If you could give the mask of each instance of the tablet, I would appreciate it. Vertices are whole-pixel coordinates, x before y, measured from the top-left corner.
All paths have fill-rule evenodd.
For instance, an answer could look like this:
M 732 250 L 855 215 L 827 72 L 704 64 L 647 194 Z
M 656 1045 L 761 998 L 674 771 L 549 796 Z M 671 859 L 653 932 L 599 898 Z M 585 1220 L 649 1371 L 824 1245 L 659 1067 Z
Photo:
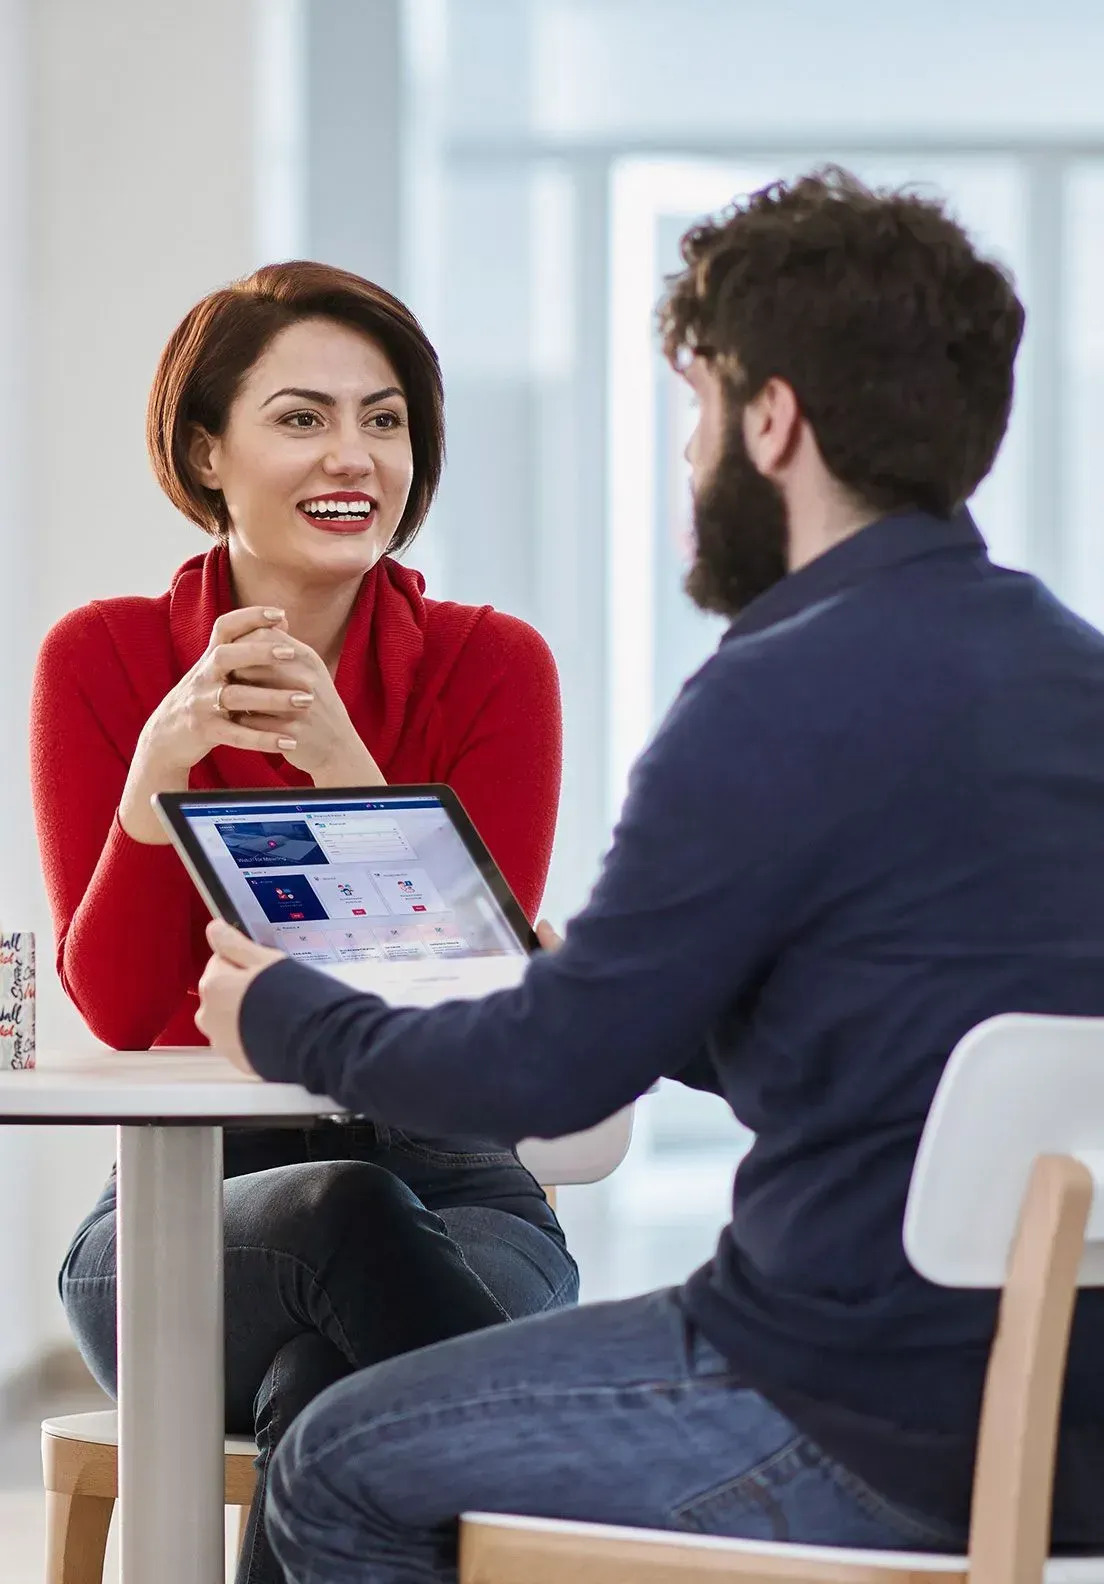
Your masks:
M 428 1006 L 447 999 L 469 999 L 518 983 L 537 940 L 523 912 L 455 794 L 443 785 L 345 789 L 302 789 L 158 794 L 151 803 L 211 911 L 253 938 L 350 985 L 400 1004 Z

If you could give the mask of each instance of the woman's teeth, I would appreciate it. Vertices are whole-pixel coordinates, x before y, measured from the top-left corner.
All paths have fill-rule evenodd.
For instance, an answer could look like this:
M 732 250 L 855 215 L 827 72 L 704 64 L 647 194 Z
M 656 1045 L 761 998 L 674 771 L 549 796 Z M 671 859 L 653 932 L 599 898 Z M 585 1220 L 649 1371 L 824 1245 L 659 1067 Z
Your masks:
M 363 521 L 370 517 L 374 508 L 371 502 L 360 503 L 328 502 L 306 502 L 299 508 L 308 515 L 326 520 L 349 521 Z

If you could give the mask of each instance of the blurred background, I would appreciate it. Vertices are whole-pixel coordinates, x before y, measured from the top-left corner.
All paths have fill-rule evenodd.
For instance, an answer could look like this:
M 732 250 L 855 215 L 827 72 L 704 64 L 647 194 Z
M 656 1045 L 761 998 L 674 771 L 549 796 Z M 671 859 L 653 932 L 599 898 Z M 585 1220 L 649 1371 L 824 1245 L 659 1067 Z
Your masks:
M 651 308 L 689 219 L 760 183 L 831 158 L 878 182 L 912 181 L 945 193 L 966 225 L 1013 269 L 1030 312 L 1011 434 L 975 510 L 998 559 L 1035 570 L 1088 619 L 1104 623 L 1104 552 L 1098 532 L 1097 457 L 1104 430 L 1104 9 L 1097 0 L 932 0 L 919 8 L 867 0 L 774 0 L 369 0 L 0 0 L 0 920 L 40 930 L 39 1052 L 87 1038 L 51 980 L 49 923 L 38 878 L 26 782 L 26 699 L 35 650 L 53 620 L 92 597 L 157 592 L 203 541 L 158 495 L 144 458 L 143 409 L 157 354 L 180 315 L 211 287 L 271 259 L 304 255 L 352 268 L 401 294 L 421 317 L 442 355 L 448 400 L 449 464 L 440 502 L 410 555 L 436 596 L 492 603 L 538 626 L 559 658 L 567 728 L 564 797 L 546 911 L 560 921 L 584 900 L 622 795 L 627 768 L 680 683 L 718 637 L 679 592 L 688 503 L 681 454 L 690 421 L 683 394 L 655 352 Z M 563 1192 L 562 1209 L 591 1300 L 677 1280 L 708 1255 L 725 1215 L 732 1168 L 746 1141 L 720 1102 L 667 1087 L 641 1102 L 631 1157 L 608 1184 Z M 0 1422 L 65 1367 L 65 1327 L 53 1284 L 59 1257 L 112 1160 L 109 1132 L 0 1132 Z

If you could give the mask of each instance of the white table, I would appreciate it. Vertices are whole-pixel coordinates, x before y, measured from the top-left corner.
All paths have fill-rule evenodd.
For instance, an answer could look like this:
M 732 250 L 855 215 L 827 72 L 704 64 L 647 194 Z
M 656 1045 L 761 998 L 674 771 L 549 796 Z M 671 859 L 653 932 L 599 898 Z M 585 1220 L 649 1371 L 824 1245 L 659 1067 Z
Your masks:
M 224 1578 L 223 1464 L 224 1390 L 222 1135 L 223 1125 L 294 1126 L 341 1114 L 341 1108 L 294 1085 L 266 1084 L 246 1078 L 223 1059 L 205 1050 L 114 1053 L 91 1047 L 25 1072 L 0 1072 L 0 1124 L 115 1124 L 118 1128 L 119 1489 L 122 1584 L 214 1584 Z

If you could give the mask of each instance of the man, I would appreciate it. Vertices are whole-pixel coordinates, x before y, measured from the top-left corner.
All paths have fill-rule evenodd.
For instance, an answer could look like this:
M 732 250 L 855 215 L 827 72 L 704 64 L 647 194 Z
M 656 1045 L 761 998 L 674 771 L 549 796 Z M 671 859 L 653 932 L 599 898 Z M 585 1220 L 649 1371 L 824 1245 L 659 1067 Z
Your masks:
M 917 1142 L 947 1055 L 972 1025 L 1004 1009 L 1104 1015 L 1104 641 L 1029 577 L 993 566 L 963 504 L 990 469 L 1007 425 L 1024 314 L 1007 278 L 935 203 L 907 193 L 874 194 L 840 171 L 771 187 L 689 233 L 661 313 L 665 351 L 691 384 L 701 409 L 690 447 L 697 549 L 687 588 L 699 605 L 735 618 L 717 652 L 688 684 L 640 761 L 602 875 L 559 950 L 540 954 L 517 990 L 429 1011 L 394 1010 L 213 925 L 201 1016 L 213 1042 L 270 1079 L 294 1080 L 399 1126 L 517 1139 L 577 1131 L 604 1118 L 666 1075 L 721 1092 L 757 1139 L 737 1174 L 733 1217 L 711 1262 L 679 1289 L 492 1330 L 394 1361 L 331 1389 L 297 1421 L 278 1457 L 269 1517 L 277 1553 L 295 1584 L 448 1579 L 453 1567 L 456 1515 L 473 1508 L 866 1547 L 960 1548 L 965 1538 L 979 1401 L 995 1310 L 993 1295 L 933 1288 L 910 1269 L 902 1249 L 902 1215 Z M 1104 1312 L 1096 1291 L 1083 1297 L 1074 1329 L 1055 1514 L 1057 1542 L 1104 1542 Z

